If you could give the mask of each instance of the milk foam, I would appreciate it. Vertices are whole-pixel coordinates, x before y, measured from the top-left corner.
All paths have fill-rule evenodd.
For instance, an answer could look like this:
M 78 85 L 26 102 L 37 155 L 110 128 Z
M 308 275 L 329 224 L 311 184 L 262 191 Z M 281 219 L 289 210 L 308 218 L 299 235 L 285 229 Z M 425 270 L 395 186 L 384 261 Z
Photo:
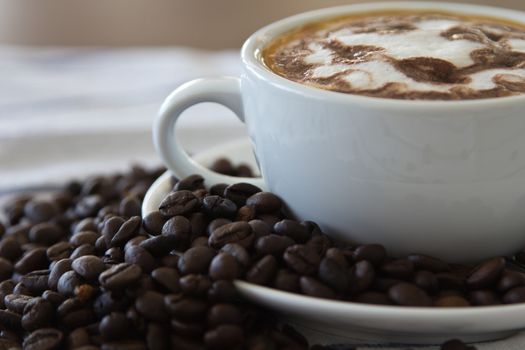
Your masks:
M 460 88 L 462 92 L 473 90 L 507 89 L 509 84 L 500 85 L 501 75 L 516 77 L 516 83 L 525 82 L 525 54 L 521 63 L 519 53 L 525 53 L 525 32 L 516 29 L 506 30 L 504 26 L 487 23 L 477 23 L 447 16 L 412 16 L 404 16 L 375 18 L 368 24 L 364 21 L 357 23 L 350 22 L 345 25 L 339 23 L 332 28 L 323 28 L 298 41 L 290 42 L 277 52 L 285 66 L 287 56 L 299 61 L 305 67 L 301 77 L 295 79 L 329 89 L 346 92 L 373 91 L 394 86 L 397 92 L 434 92 L 445 93 L 455 91 Z M 493 56 L 504 51 L 512 58 L 509 64 L 499 62 L 500 58 Z M 433 68 L 445 70 L 441 72 L 426 74 Z M 394 23 L 404 23 L 404 27 Z

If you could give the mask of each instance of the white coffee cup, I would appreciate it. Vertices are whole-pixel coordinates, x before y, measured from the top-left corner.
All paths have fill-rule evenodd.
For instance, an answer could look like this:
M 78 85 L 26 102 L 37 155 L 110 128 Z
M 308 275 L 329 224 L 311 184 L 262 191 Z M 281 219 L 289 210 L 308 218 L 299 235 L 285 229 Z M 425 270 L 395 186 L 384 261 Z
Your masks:
M 154 137 L 156 148 L 169 170 L 179 177 L 200 173 L 205 177 L 208 185 L 219 183 L 251 182 L 279 195 L 298 219 L 316 221 L 325 232 L 338 241 L 357 243 L 381 243 L 394 255 L 417 253 L 429 254 L 452 262 L 471 262 L 492 256 L 512 254 L 525 246 L 525 96 L 456 101 L 421 101 L 388 99 L 338 93 L 306 86 L 286 79 L 272 72 L 260 61 L 261 50 L 278 35 L 302 24 L 338 15 L 388 9 L 435 9 L 474 15 L 486 15 L 525 22 L 525 13 L 501 8 L 438 2 L 389 2 L 353 5 L 324 9 L 293 16 L 266 26 L 255 33 L 246 41 L 242 49 L 243 74 L 240 78 L 227 77 L 195 80 L 179 87 L 164 102 L 154 127 Z M 260 179 L 241 179 L 215 173 L 194 162 L 182 148 L 175 136 L 174 127 L 179 115 L 187 108 L 199 102 L 217 102 L 231 109 L 246 124 L 264 181 Z

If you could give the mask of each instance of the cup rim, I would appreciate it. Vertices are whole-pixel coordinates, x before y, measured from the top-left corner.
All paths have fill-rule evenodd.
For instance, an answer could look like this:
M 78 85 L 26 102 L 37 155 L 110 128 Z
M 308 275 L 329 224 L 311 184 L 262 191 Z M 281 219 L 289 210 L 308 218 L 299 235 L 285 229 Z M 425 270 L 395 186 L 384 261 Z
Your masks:
M 512 103 L 525 102 L 525 94 L 511 96 L 461 100 L 411 100 L 388 98 L 336 92 L 302 84 L 285 78 L 275 73 L 263 64 L 260 58 L 263 48 L 279 35 L 284 33 L 303 24 L 346 14 L 377 10 L 416 9 L 425 9 L 484 15 L 503 18 L 525 23 L 525 12 L 517 10 L 498 7 L 460 3 L 428 1 L 417 2 L 411 1 L 395 1 L 391 2 L 380 2 L 353 4 L 326 8 L 305 12 L 290 16 L 267 25 L 253 33 L 244 43 L 241 50 L 241 60 L 246 69 L 272 85 L 288 91 L 298 93 L 311 99 L 326 100 L 328 99 L 343 103 L 352 103 L 388 109 L 407 108 L 408 103 L 410 110 L 424 110 L 430 107 L 447 109 L 456 108 L 466 109 L 473 108 L 495 108 Z

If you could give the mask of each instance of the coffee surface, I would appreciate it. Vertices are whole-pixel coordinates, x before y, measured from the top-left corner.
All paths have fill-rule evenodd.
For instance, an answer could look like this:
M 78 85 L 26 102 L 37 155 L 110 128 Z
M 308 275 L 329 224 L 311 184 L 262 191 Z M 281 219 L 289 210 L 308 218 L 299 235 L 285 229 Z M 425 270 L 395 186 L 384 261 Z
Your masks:
M 263 51 L 263 61 L 274 72 L 288 79 L 304 84 L 339 92 L 388 98 L 446 100 L 473 99 L 509 96 L 525 93 L 525 26 L 492 18 L 456 16 L 452 14 L 421 12 L 394 12 L 338 18 L 305 26 L 279 37 Z

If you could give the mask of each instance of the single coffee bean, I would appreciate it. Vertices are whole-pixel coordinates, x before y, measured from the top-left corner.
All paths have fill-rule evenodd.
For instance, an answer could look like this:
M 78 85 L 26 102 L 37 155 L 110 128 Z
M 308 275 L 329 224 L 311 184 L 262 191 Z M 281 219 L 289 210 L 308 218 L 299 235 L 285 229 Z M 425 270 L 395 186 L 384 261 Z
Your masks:
M 118 216 L 114 216 L 105 220 L 101 231 L 102 235 L 103 236 L 107 246 L 109 246 L 112 239 L 117 232 L 125 221 L 124 219 Z
M 235 258 L 231 254 L 227 253 L 219 253 L 212 259 L 209 268 L 209 274 L 212 279 L 217 280 L 232 280 L 240 276 L 240 269 L 239 264 Z
M 119 290 L 124 288 L 138 281 L 142 272 L 141 268 L 137 265 L 134 265 L 126 263 L 120 263 L 122 264 L 115 265 L 100 274 L 99 279 L 100 284 L 105 288 L 111 290 Z
M 95 252 L 95 247 L 91 245 L 87 244 L 84 244 L 74 249 L 69 258 L 73 260 L 74 260 L 80 257 L 88 255 L 93 255 L 97 252 Z
M 355 296 L 355 297 L 353 301 L 361 303 L 371 304 L 384 305 L 390 305 L 392 304 L 390 300 L 386 294 L 381 292 L 371 291 L 366 291 Z
M 0 308 L 5 308 L 4 298 L 9 294 L 12 294 L 15 284 L 10 278 L 9 280 L 5 280 L 1 282 L 0 283 Z
M 179 283 L 179 279 L 180 277 L 176 269 L 169 267 L 162 266 L 156 269 L 151 272 L 151 276 L 155 282 L 165 290 L 172 293 L 176 293 L 180 290 Z
M 125 251 L 125 262 L 129 264 L 135 264 L 139 266 L 145 273 L 149 273 L 157 266 L 157 262 L 155 258 L 145 249 L 139 246 L 133 246 L 126 250 Z
M 23 314 L 21 321 L 22 327 L 27 331 L 33 331 L 37 329 L 42 328 L 48 327 L 52 325 L 54 314 L 54 309 L 51 303 L 43 298 L 38 297 L 34 298 L 27 303 L 24 309 Z
M 291 269 L 302 275 L 312 275 L 316 273 L 319 267 L 320 261 L 320 256 L 314 250 L 309 247 L 305 245 L 294 245 L 287 248 L 284 253 L 283 258 L 287 266 Z
M 90 335 L 87 330 L 86 328 L 77 328 L 67 335 L 66 342 L 66 348 L 71 349 L 76 349 L 88 346 L 90 345 Z
M 81 257 L 80 257 L 73 261 L 71 265 L 72 269 L 82 277 L 88 280 L 92 280 L 97 278 L 106 268 L 104 262 L 99 257 L 91 255 L 86 255 Z
M 335 293 L 331 288 L 320 282 L 314 278 L 307 276 L 301 276 L 300 279 L 300 283 L 301 291 L 305 294 L 311 296 L 320 298 L 333 299 L 335 298 Z
M 407 255 L 407 259 L 411 261 L 414 265 L 416 269 L 421 270 L 425 270 L 436 273 L 439 272 L 445 272 L 450 270 L 450 266 L 446 263 L 436 258 L 425 255 L 419 254 L 412 254 L 408 256 Z
M 140 242 L 139 246 L 143 248 L 147 251 L 154 256 L 162 256 L 167 254 L 178 247 L 180 246 L 180 242 L 176 236 L 172 235 L 160 235 L 152 237 Z
M 333 247 L 326 250 L 326 257 L 331 259 L 335 261 L 341 266 L 346 268 L 349 267 L 349 262 L 347 258 L 347 256 L 352 256 L 347 254 L 346 252 L 339 248 Z M 347 252 L 350 253 L 351 255 L 351 252 Z
M 131 240 L 127 241 L 123 248 L 124 251 L 128 250 L 130 247 L 135 246 L 140 246 L 141 243 L 147 239 L 147 236 L 143 235 L 139 235 L 135 237 L 130 239 Z
M 223 183 L 219 183 L 212 186 L 211 186 L 209 191 L 211 195 L 215 195 L 224 196 L 224 191 L 228 185 Z
M 441 349 L 442 350 L 476 350 L 476 348 L 472 346 L 469 346 L 457 339 L 452 339 L 442 344 Z
M 125 197 L 124 197 L 119 205 L 119 215 L 126 217 L 130 217 L 137 216 L 141 214 L 141 203 L 139 199 L 135 196 L 127 196 Z
M 12 274 L 14 269 L 12 262 L 7 259 L 0 257 L 0 280 L 5 280 L 11 277 Z
M 255 238 L 256 240 L 260 238 L 261 237 L 266 236 L 272 233 L 272 226 L 269 225 L 265 222 L 261 220 L 256 219 L 248 222 L 252 229 L 253 234 L 254 232 Z
M 68 271 L 72 271 L 72 260 L 70 259 L 62 259 L 56 262 L 56 263 L 51 270 L 48 279 L 48 287 L 53 290 L 57 290 L 57 285 L 59 280 L 62 275 Z
M 173 190 L 176 191 L 186 190 L 190 191 L 194 191 L 200 189 L 204 189 L 204 178 L 200 175 L 194 174 L 196 175 L 191 175 L 184 178 L 178 181 L 175 185 Z
M 8 310 L 18 314 L 22 314 L 24 309 L 28 302 L 32 300 L 34 298 L 32 297 L 27 295 L 7 294 L 4 299 L 4 303 L 6 307 Z
M 237 206 L 234 202 L 230 200 L 217 195 L 206 196 L 203 200 L 202 209 L 205 213 L 211 217 L 216 218 L 221 217 L 230 218 L 234 217 L 237 210 Z
M 164 295 L 158 292 L 152 291 L 147 291 L 137 298 L 135 302 L 135 307 L 140 314 L 149 321 L 158 322 L 167 322 L 169 318 L 167 311 L 164 304 Z
M 23 254 L 22 250 L 20 246 L 20 244 L 15 238 L 11 237 L 3 237 L 0 241 L 0 257 L 2 257 L 11 261 L 14 261 Z
M 445 297 L 440 297 L 435 300 L 434 302 L 434 306 L 441 307 L 467 307 L 471 305 L 465 298 L 458 296 L 443 296 Z
M 470 302 L 474 305 L 496 305 L 501 303 L 497 295 L 493 291 L 489 290 L 477 290 L 469 292 L 469 298 Z
M 155 323 L 149 323 L 147 327 L 146 336 L 147 350 L 168 350 L 169 346 L 168 329 L 163 324 Z
M 137 234 L 142 224 L 142 220 L 140 216 L 133 216 L 122 224 L 118 230 L 112 238 L 110 242 L 110 247 L 122 247 L 126 242 Z
M 207 295 L 207 293 L 212 284 L 212 282 L 208 276 L 195 274 L 191 274 L 180 278 L 179 283 L 181 290 L 185 295 L 194 296 L 203 296 Z
M 57 292 L 49 290 L 47 290 L 42 293 L 42 298 L 43 298 L 48 301 L 52 304 L 54 308 L 58 307 L 66 298 L 65 296 Z
M 162 235 L 171 236 L 175 239 L 177 249 L 181 250 L 185 249 L 189 246 L 190 242 L 191 234 L 191 225 L 190 221 L 186 218 L 182 216 L 175 216 L 168 220 L 164 225 L 162 231 Z
M 0 310 L 0 326 L 2 326 L 2 328 L 5 328 L 13 330 L 17 330 L 21 328 L 21 318 L 20 314 L 12 312 L 13 311 L 4 310 Z
M 191 229 L 190 229 L 192 237 L 201 236 L 206 236 L 207 234 L 207 227 L 209 223 L 209 220 L 207 216 L 201 212 L 196 212 L 192 214 L 191 215 L 189 220 L 190 222 Z
M 394 285 L 388 291 L 388 295 L 391 301 L 392 301 L 396 304 L 406 306 L 432 306 L 432 301 L 425 291 L 413 284 L 402 282 Z
M 121 291 L 107 291 L 102 293 L 97 297 L 93 303 L 93 308 L 97 316 L 100 318 L 112 312 L 123 312 L 133 303 L 128 296 L 121 294 Z
M 114 248 L 110 248 L 105 251 L 103 256 L 102 257 L 102 262 L 105 264 L 110 264 L 112 265 L 117 264 L 123 262 L 124 258 L 124 255 L 122 249 L 118 247 L 112 247 Z
M 94 218 L 85 218 L 75 223 L 73 229 L 73 234 L 80 233 L 78 232 L 85 231 L 91 231 L 96 232 L 98 231 L 98 227 L 96 223 Z
M 224 197 L 233 201 L 239 207 L 245 205 L 247 199 L 254 194 L 263 191 L 259 188 L 251 184 L 240 182 L 242 183 L 238 183 L 230 185 L 224 190 Z
M 323 256 L 325 255 L 327 250 L 332 246 L 332 244 L 330 240 L 327 236 L 321 235 L 311 237 L 306 243 L 306 247 L 307 246 L 311 248 L 315 251 L 316 251 L 319 256 Z
M 347 291 L 350 287 L 350 276 L 345 268 L 336 261 L 332 259 L 328 258 L 323 258 L 320 263 L 318 275 L 321 281 L 322 281 L 332 288 L 338 292 L 343 292 Z
M 506 304 L 520 303 L 525 302 L 525 289 L 524 285 L 519 287 L 515 287 L 507 291 L 502 297 L 502 302 Z
M 48 267 L 48 261 L 46 252 L 46 248 L 42 247 L 43 248 L 35 248 L 26 252 L 16 263 L 14 267 L 16 272 L 23 275 L 28 273 L 36 269 L 37 270 L 44 269 Z
M 208 325 L 212 327 L 217 326 L 223 324 L 233 324 L 242 325 L 243 319 L 241 312 L 237 306 L 230 304 L 226 304 L 222 303 L 220 304 L 216 304 L 208 310 L 207 319 Z
M 178 261 L 180 257 L 177 255 L 173 254 L 171 255 L 167 255 L 162 257 L 161 260 L 161 264 L 166 267 L 177 268 L 178 264 Z
M 413 283 L 424 290 L 429 293 L 433 293 L 437 291 L 439 287 L 439 283 L 437 278 L 435 274 L 429 271 L 421 270 L 416 272 L 413 279 Z
M 181 294 L 169 294 L 164 296 L 164 302 L 165 306 L 172 316 L 184 321 L 199 321 L 205 316 L 208 311 L 208 306 L 206 302 L 200 299 L 190 297 L 186 297 Z
M 278 234 L 270 234 L 259 238 L 255 244 L 255 248 L 256 252 L 260 255 L 270 255 L 278 256 L 282 255 L 284 251 L 295 243 L 290 237 L 277 235 Z
M 20 282 L 16 284 L 13 290 L 13 294 L 26 295 L 31 295 L 31 291 L 22 283 Z
M 273 284 L 273 287 L 280 290 L 296 293 L 299 293 L 300 289 L 299 279 L 300 277 L 299 275 L 287 269 L 281 269 L 277 271 Z
M 287 236 L 291 238 L 298 243 L 304 243 L 310 238 L 310 234 L 306 226 L 303 225 L 298 222 L 293 220 L 286 219 L 276 223 L 273 227 L 274 232 L 278 234 Z
M 236 176 L 237 172 L 235 168 L 230 160 L 226 158 L 218 158 L 211 164 L 210 169 L 216 172 L 226 175 L 232 176 Z
M 24 207 L 24 211 L 25 217 L 32 221 L 34 223 L 39 223 L 49 221 L 54 217 L 59 214 L 59 210 L 56 205 L 49 201 L 43 200 L 39 200 L 35 199 L 26 203 Z
M 56 261 L 62 259 L 69 258 L 73 251 L 74 251 L 75 247 L 72 243 L 64 241 L 61 241 L 51 246 L 46 250 L 46 254 L 49 260 L 52 261 Z
M 44 328 L 33 331 L 31 334 L 24 339 L 23 346 L 24 350 L 49 350 L 58 349 L 62 342 L 63 337 L 63 333 L 57 329 L 53 328 Z
M 525 274 L 521 272 L 517 271 L 508 270 L 504 270 L 497 284 L 497 288 L 499 292 L 505 292 L 510 289 L 519 286 L 525 285 Z
M 81 277 L 74 271 L 67 271 L 60 277 L 58 281 L 57 288 L 58 292 L 70 296 L 74 295 L 75 288 L 83 283 Z
M 415 271 L 414 264 L 410 260 L 404 259 L 397 259 L 384 263 L 381 266 L 380 272 L 387 277 L 403 279 L 409 279 L 413 277 Z
M 146 232 L 152 235 L 156 236 L 161 234 L 162 230 L 162 228 L 167 220 L 164 217 L 159 211 L 154 211 L 144 217 L 143 220 L 143 226 Z
M 53 223 L 48 222 L 44 222 L 33 226 L 29 232 L 29 238 L 31 242 L 38 243 L 46 245 L 51 245 L 57 242 L 64 234 L 64 233 L 61 227 Z
M 79 232 L 74 234 L 69 240 L 69 241 L 73 246 L 77 247 L 84 244 L 95 245 L 96 241 L 100 236 L 100 234 L 96 232 L 92 231 L 81 231 Z
M 235 302 L 238 298 L 237 290 L 232 281 L 218 280 L 219 281 L 214 281 L 207 292 L 207 296 L 210 301 L 215 303 L 222 302 Z
M 173 192 L 164 198 L 159 207 L 159 210 L 162 215 L 166 217 L 171 217 L 175 216 L 188 214 L 193 212 L 199 208 L 201 204 L 199 200 L 191 191 L 185 190 L 178 190 L 180 191 Z
M 50 270 L 35 270 L 23 276 L 20 281 L 25 285 L 32 295 L 39 295 L 45 291 L 48 287 L 48 282 L 50 274 Z
M 191 248 L 196 247 L 208 247 L 208 237 L 206 236 L 200 236 L 193 239 L 190 246 Z
M 280 211 L 282 203 L 281 199 L 273 193 L 267 192 L 258 192 L 251 196 L 246 200 L 246 205 L 254 208 L 257 214 L 269 214 Z
M 190 248 L 181 256 L 178 262 L 178 266 L 179 270 L 182 274 L 202 273 L 206 273 L 209 267 L 212 260 L 216 254 L 215 250 L 208 247 L 200 246 L 198 247 Z
M 467 286 L 472 289 L 482 289 L 490 286 L 497 282 L 501 275 L 504 269 L 505 265 L 505 259 L 502 257 L 497 257 L 488 260 L 475 267 L 467 278 L 466 281 Z
M 251 226 L 246 222 L 232 222 L 234 223 L 227 224 L 216 229 L 212 233 L 209 238 L 209 245 L 214 248 L 218 249 L 226 244 L 231 243 L 237 243 L 245 248 L 249 248 L 252 244 L 254 240 L 254 236 L 252 232 Z
M 262 285 L 268 285 L 272 282 L 277 271 L 278 265 L 276 258 L 272 255 L 267 255 L 258 261 L 247 271 L 246 276 L 246 280 L 251 283 Z
M 353 257 L 355 261 L 367 260 L 367 261 L 371 262 L 374 266 L 378 266 L 382 264 L 385 259 L 387 255 L 386 250 L 382 245 L 374 244 L 367 244 L 369 245 L 364 245 L 357 247 L 354 251 Z
M 350 282 L 354 284 L 353 289 L 355 291 L 362 292 L 366 290 L 371 287 L 374 281 L 376 275 L 375 270 L 373 266 L 369 261 L 365 260 L 361 260 L 354 265 L 351 269 L 351 275 Z
M 214 232 L 213 231 L 224 225 L 232 223 L 232 220 L 224 218 L 217 218 L 212 220 L 211 220 L 208 225 L 206 231 L 208 236 L 212 236 L 210 235 Z
M 84 197 L 79 200 L 74 209 L 75 213 L 81 218 L 91 217 L 96 215 L 99 210 L 103 207 L 105 199 L 100 195 L 90 195 Z
M 244 339 L 242 328 L 240 326 L 227 324 L 225 325 L 221 325 L 211 330 L 206 332 L 204 336 L 204 341 L 207 346 L 212 349 L 231 349 L 235 348 L 239 346 L 243 343 Z
M 235 216 L 235 221 L 241 221 L 248 222 L 255 219 L 256 215 L 255 209 L 252 207 L 246 205 L 239 208 Z
M 250 264 L 251 260 L 250 256 L 248 252 L 245 248 L 238 244 L 232 243 L 228 243 L 221 248 L 221 252 L 229 253 L 230 254 L 235 257 L 235 258 L 239 264 L 243 269 L 247 268 Z

